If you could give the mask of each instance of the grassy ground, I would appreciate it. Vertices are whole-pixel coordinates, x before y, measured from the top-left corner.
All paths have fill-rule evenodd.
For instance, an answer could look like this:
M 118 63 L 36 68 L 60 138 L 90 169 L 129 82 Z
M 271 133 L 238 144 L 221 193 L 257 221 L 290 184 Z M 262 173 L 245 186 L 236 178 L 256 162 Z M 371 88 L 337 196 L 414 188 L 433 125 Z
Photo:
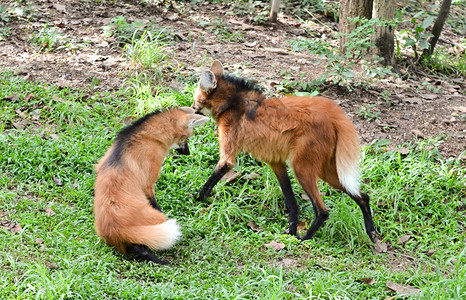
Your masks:
M 93 166 L 109 147 L 116 133 L 129 117 L 139 117 L 157 107 L 191 105 L 195 78 L 181 77 L 189 87 L 180 93 L 158 86 L 170 64 L 163 47 L 163 33 L 133 35 L 134 28 L 120 18 L 110 28 L 122 44 L 122 54 L 136 66 L 120 91 L 110 94 L 56 87 L 28 81 L 7 70 L 0 70 L 0 225 L 0 299 L 383 299 L 394 296 L 398 299 L 408 292 L 421 299 L 460 299 L 466 297 L 466 248 L 464 203 L 466 196 L 466 172 L 460 161 L 442 159 L 436 147 L 445 140 L 420 141 L 396 149 L 382 140 L 363 148 L 362 171 L 365 191 L 371 196 L 374 220 L 381 237 L 389 246 L 387 253 L 377 254 L 365 233 L 360 210 L 347 196 L 321 185 L 324 201 L 331 210 L 330 218 L 311 241 L 302 242 L 282 233 L 287 227 L 287 217 L 278 184 L 270 168 L 242 154 L 235 169 L 242 172 L 235 182 L 217 184 L 208 203 L 197 203 L 192 197 L 206 181 L 218 159 L 218 148 L 213 122 L 197 130 L 190 142 L 191 156 L 168 156 L 156 188 L 156 196 L 164 212 L 182 224 L 184 237 L 173 249 L 156 254 L 171 261 L 169 267 L 127 259 L 102 242 L 94 231 L 92 209 L 95 174 Z M 39 51 L 58 51 L 60 39 L 45 26 L 32 42 L 50 47 Z M 300 217 L 307 228 L 314 217 L 310 201 L 303 199 L 301 187 L 293 179 L 293 184 L 302 213 Z M 282 243 L 283 249 L 278 251 L 266 245 L 272 242 Z
M 159 203 L 164 211 L 182 224 L 184 237 L 172 250 L 156 253 L 162 257 L 170 259 L 172 264 L 166 267 L 127 259 L 103 243 L 94 232 L 92 215 L 94 173 L 93 164 L 103 155 L 125 118 L 149 111 L 136 97 L 86 93 L 28 82 L 3 69 L 0 75 L 0 222 L 4 225 L 0 229 L 0 299 L 13 299 L 259 299 L 381 299 L 396 295 L 385 286 L 388 281 L 420 289 L 419 299 L 458 299 L 466 297 L 465 230 L 464 200 L 466 193 L 466 172 L 458 161 L 444 160 L 436 151 L 436 141 L 420 141 L 414 145 L 407 145 L 400 151 L 387 149 L 383 141 L 365 148 L 362 167 L 365 189 L 371 196 L 374 219 L 381 236 L 389 245 L 389 253 L 375 254 L 364 231 L 361 212 L 349 198 L 322 185 L 324 200 L 331 211 L 330 219 L 312 240 L 302 243 L 282 233 L 287 228 L 287 217 L 277 182 L 269 168 L 245 155 L 238 157 L 240 176 L 234 183 L 221 183 L 215 189 L 209 203 L 196 203 L 192 197 L 209 176 L 218 158 L 218 151 L 213 122 L 198 130 L 190 142 L 191 156 L 167 156 L 161 177 L 156 186 Z M 166 91 L 161 97 L 165 106 L 189 105 L 192 100 L 191 90 L 183 92 Z M 309 202 L 299 197 L 301 220 L 312 220 L 314 216 Z M 279 251 L 265 247 L 272 241 L 283 243 L 285 247 Z M 300 186 L 293 182 L 297 195 L 302 193 Z M 251 220 L 258 226 L 255 231 L 248 224 Z

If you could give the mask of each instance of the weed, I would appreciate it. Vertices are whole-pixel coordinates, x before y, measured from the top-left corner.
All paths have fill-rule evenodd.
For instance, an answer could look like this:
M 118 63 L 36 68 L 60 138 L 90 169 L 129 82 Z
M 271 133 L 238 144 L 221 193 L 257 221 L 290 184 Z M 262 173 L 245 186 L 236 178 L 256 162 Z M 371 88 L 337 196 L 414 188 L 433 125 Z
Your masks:
M 374 18 L 369 20 L 359 18 L 355 18 L 350 21 L 359 24 L 352 32 L 345 34 L 347 41 L 344 46 L 344 54 L 328 42 L 320 39 L 309 39 L 297 41 L 289 41 L 292 45 L 294 50 L 301 51 L 305 49 L 316 55 L 320 56 L 326 60 L 326 72 L 313 81 L 304 84 L 305 89 L 315 87 L 327 82 L 334 84 L 345 86 L 351 91 L 351 85 L 356 86 L 363 84 L 367 84 L 374 78 L 380 78 L 389 75 L 394 75 L 391 71 L 391 67 L 378 67 L 377 63 L 383 59 L 375 55 L 368 59 L 367 50 L 374 45 L 370 38 L 371 34 L 375 33 L 376 27 L 387 23 Z M 354 71 L 354 67 L 360 60 L 366 73 L 362 77 Z
M 130 42 L 123 47 L 123 55 L 127 57 L 127 59 L 139 65 L 144 69 L 153 71 L 157 78 L 161 78 L 163 71 L 167 66 L 169 62 L 169 59 L 165 52 L 164 45 L 160 38 L 162 34 L 161 32 L 156 36 L 152 36 L 151 32 L 145 31 L 140 35 L 137 30 L 133 33 L 133 37 Z
M 401 51 L 401 47 L 409 47 L 413 50 L 416 60 L 420 57 L 418 50 L 422 51 L 423 50 L 428 49 L 429 45 L 428 39 L 434 36 L 430 33 L 426 33 L 426 29 L 434 22 L 435 18 L 432 16 L 421 10 L 421 11 L 414 15 L 410 20 L 413 26 L 413 29 L 405 29 L 400 31 L 399 35 L 404 42 L 405 43 L 401 43 L 397 38 L 396 45 L 397 43 L 397 55 L 400 55 Z M 397 12 L 397 18 L 399 22 L 402 22 L 402 13 L 399 9 Z M 422 22 L 418 22 L 422 19 Z
M 259 1 L 249 0 L 245 1 L 232 1 L 231 6 L 231 11 L 226 14 L 233 14 L 239 16 L 247 16 L 253 21 L 258 24 L 265 24 L 269 19 L 270 4 Z
M 377 106 L 374 104 L 363 104 L 360 108 L 356 113 L 359 116 L 369 121 L 371 121 L 379 118 L 380 111 L 376 111 L 372 110 Z
M 40 51 L 45 51 L 45 52 L 49 51 L 58 50 L 65 48 L 67 43 L 69 42 L 69 38 L 61 32 L 60 28 L 54 26 L 50 27 L 47 23 L 43 25 L 45 26 L 36 33 L 33 33 L 32 38 L 32 42 L 38 46 Z
M 390 97 L 392 96 L 391 92 L 387 90 L 385 90 L 380 93 L 380 94 L 383 98 L 384 99 L 387 106 L 391 106 L 392 104 Z
M 10 36 L 11 32 L 10 33 L 10 28 L 6 27 L 2 27 L 1 29 L 0 27 L 0 41 L 4 40 Z
M 220 18 L 216 18 L 218 19 L 215 19 L 211 22 L 203 20 L 199 20 L 198 23 L 201 27 L 207 27 L 210 32 L 212 32 L 217 35 L 217 37 L 222 41 L 233 42 L 239 42 L 243 41 L 244 37 L 244 33 L 241 30 L 237 31 L 233 31 L 228 28 L 224 20 Z
M 7 10 L 7 9 L 4 5 L 0 5 L 0 25 L 4 26 L 4 25 L 10 21 L 10 14 Z
M 116 17 L 112 18 L 109 24 L 102 27 L 103 31 L 103 37 L 114 37 L 120 45 L 124 46 L 123 45 L 130 42 L 133 39 L 138 38 L 138 36 L 135 36 L 135 32 L 143 33 L 142 29 L 144 26 L 141 22 L 137 21 L 130 23 L 127 22 L 125 17 L 121 16 Z
M 433 54 L 430 58 L 424 58 L 421 63 L 427 68 L 434 71 L 449 75 L 453 75 L 459 77 L 466 75 L 466 42 L 456 45 L 453 49 L 448 49 L 444 47 L 436 47 Z

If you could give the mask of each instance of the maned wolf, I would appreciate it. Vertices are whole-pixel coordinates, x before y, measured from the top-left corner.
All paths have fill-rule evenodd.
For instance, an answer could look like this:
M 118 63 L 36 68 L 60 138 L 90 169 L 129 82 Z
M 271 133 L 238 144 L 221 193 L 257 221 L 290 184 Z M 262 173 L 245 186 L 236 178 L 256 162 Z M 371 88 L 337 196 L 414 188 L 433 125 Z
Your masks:
M 163 161 L 169 150 L 175 148 L 181 148 L 182 152 L 188 153 L 187 140 L 193 133 L 193 127 L 203 124 L 210 119 L 194 113 L 192 108 L 186 107 L 162 112 L 153 112 L 137 120 L 132 124 L 121 131 L 110 148 L 95 167 L 96 172 L 94 209 L 96 230 L 99 236 L 107 243 L 123 254 L 132 254 L 138 258 L 166 265 L 167 261 L 157 258 L 150 250 L 167 249 L 174 245 L 181 236 L 180 229 L 175 220 L 167 220 L 166 216 L 162 213 L 154 195 L 154 184 L 158 179 Z
M 369 196 L 361 192 L 359 186 L 359 158 L 360 150 L 357 133 L 351 121 L 334 101 L 323 97 L 287 96 L 280 98 L 267 98 L 258 87 L 247 81 L 224 73 L 221 63 L 215 60 L 210 70 L 202 73 L 194 97 L 193 108 L 198 112 L 212 115 L 218 125 L 218 135 L 220 150 L 220 159 L 213 173 L 199 192 L 197 198 L 202 200 L 208 197 L 216 183 L 236 164 L 235 158 L 242 149 L 256 158 L 268 163 L 278 179 L 289 214 L 289 234 L 296 235 L 299 209 L 294 196 L 287 171 L 286 161 L 289 161 L 296 177 L 312 202 L 316 218 L 301 240 L 311 239 L 330 214 L 318 193 L 317 179 L 321 178 L 335 188 L 344 191 L 359 205 L 363 214 L 367 233 L 373 242 L 377 243 L 378 239 L 369 205 Z

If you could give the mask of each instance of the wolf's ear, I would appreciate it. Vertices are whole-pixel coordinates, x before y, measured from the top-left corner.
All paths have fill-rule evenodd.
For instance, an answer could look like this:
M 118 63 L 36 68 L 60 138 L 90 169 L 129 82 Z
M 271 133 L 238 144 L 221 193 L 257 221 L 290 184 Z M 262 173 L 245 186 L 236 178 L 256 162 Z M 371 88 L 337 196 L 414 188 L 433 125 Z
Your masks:
M 199 82 L 199 86 L 202 91 L 208 95 L 209 94 L 217 87 L 217 81 L 213 72 L 209 71 L 204 71 L 201 75 Z
M 215 60 L 212 65 L 211 67 L 211 71 L 216 75 L 219 76 L 223 74 L 223 67 L 219 60 Z
M 188 123 L 188 128 L 193 128 L 204 124 L 210 120 L 209 118 L 198 114 L 193 114 L 189 116 Z
M 179 107 L 179 109 L 186 113 L 190 114 L 194 114 L 195 112 L 195 110 L 191 107 Z

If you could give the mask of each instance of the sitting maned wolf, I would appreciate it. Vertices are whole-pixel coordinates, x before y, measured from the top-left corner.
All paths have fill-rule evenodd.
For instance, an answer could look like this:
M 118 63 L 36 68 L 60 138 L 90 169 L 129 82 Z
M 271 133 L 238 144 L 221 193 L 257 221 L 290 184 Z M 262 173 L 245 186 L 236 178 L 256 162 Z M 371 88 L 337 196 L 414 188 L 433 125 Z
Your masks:
M 154 184 L 158 179 L 163 161 L 169 150 L 175 148 L 179 148 L 183 154 L 189 154 L 187 140 L 193 133 L 193 127 L 203 124 L 210 119 L 194 113 L 193 108 L 186 107 L 162 112 L 153 112 L 137 120 L 132 124 L 121 131 L 110 148 L 95 167 L 96 172 L 94 209 L 96 230 L 99 236 L 107 243 L 123 254 L 132 254 L 138 258 L 166 265 L 167 261 L 157 258 L 149 249 L 158 250 L 167 249 L 174 245 L 181 236 L 179 225 L 173 220 L 167 220 L 166 216 L 162 213 L 154 195 Z

